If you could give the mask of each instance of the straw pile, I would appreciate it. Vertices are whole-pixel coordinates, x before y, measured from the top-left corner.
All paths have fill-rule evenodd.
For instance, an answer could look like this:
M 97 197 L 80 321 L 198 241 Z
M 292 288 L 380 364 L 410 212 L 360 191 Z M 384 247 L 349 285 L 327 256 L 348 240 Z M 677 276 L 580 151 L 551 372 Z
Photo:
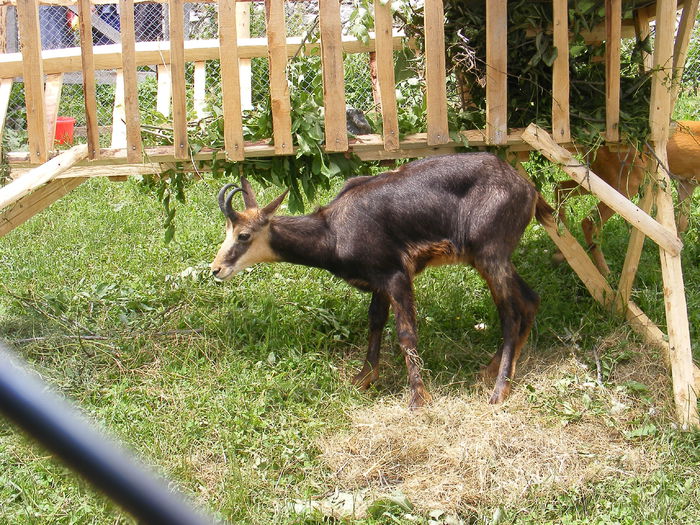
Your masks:
M 583 364 L 573 356 L 548 361 L 531 359 L 520 366 L 521 376 L 510 398 L 501 406 L 487 405 L 489 384 L 479 391 L 457 396 L 434 391 L 435 402 L 431 407 L 415 414 L 406 409 L 406 399 L 388 400 L 350 414 L 350 428 L 341 434 L 326 436 L 319 443 L 324 461 L 335 473 L 340 490 L 369 490 L 377 495 L 400 491 L 421 510 L 440 509 L 450 512 L 460 512 L 480 506 L 513 504 L 533 495 L 543 496 L 576 487 L 611 476 L 641 475 L 655 468 L 657 461 L 650 446 L 626 433 L 649 421 L 649 414 L 665 413 L 669 404 L 667 371 L 646 349 L 635 349 L 633 360 L 616 367 L 610 382 L 604 385 L 596 381 L 596 370 Z

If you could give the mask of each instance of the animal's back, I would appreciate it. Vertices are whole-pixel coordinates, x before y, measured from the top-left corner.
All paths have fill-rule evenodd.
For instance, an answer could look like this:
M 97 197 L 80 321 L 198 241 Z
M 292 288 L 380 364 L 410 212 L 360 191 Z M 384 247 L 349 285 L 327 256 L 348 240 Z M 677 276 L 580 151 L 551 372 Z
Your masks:
M 345 240 L 349 237 L 370 244 L 370 240 L 405 245 L 419 242 L 433 243 L 448 239 L 453 242 L 458 253 L 468 252 L 475 242 L 482 246 L 489 245 L 489 237 L 514 247 L 532 216 L 536 194 L 534 187 L 505 162 L 490 153 L 467 153 L 426 158 L 406 164 L 395 170 L 357 181 L 351 179 L 335 200 L 326 207 L 325 212 L 337 233 Z M 528 213 L 522 213 L 523 207 L 528 208 Z

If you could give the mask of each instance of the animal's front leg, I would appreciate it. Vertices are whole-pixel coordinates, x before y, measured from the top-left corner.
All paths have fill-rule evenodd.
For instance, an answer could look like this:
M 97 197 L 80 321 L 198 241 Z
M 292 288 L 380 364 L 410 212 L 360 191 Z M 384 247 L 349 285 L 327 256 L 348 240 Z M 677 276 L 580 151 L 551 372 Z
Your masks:
M 389 298 L 385 293 L 380 292 L 373 293 L 368 312 L 369 322 L 369 339 L 367 356 L 362 369 L 352 380 L 355 385 L 361 390 L 366 390 L 378 377 L 378 367 L 383 328 L 386 324 L 388 316 L 389 304 Z
M 390 300 L 395 313 L 396 327 L 399 343 L 405 358 L 408 375 L 408 380 L 411 391 L 411 397 L 409 408 L 416 409 L 424 406 L 432 401 L 432 397 L 426 389 L 421 376 L 422 362 L 417 351 L 416 318 L 412 284 L 409 278 L 403 274 L 392 279 L 390 285 Z

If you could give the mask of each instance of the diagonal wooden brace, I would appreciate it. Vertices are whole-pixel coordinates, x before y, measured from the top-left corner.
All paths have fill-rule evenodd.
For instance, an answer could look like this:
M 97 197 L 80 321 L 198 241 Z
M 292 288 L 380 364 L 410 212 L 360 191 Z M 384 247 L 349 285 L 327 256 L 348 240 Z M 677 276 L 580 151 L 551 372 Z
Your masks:
M 682 248 L 682 243 L 675 232 L 659 223 L 617 191 L 573 157 L 571 153 L 554 142 L 552 138 L 546 131 L 534 124 L 530 124 L 522 134 L 522 138 L 534 148 L 542 153 L 550 160 L 556 163 L 573 179 L 623 217 L 633 226 L 640 230 L 671 255 L 678 255 Z

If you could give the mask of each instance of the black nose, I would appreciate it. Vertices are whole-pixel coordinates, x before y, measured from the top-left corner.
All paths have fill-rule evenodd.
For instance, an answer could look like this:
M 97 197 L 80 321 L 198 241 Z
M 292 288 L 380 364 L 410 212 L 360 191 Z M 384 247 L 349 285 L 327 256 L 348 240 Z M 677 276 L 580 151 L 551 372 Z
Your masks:
M 212 273 L 214 277 L 217 277 L 220 272 L 220 269 L 212 269 Z

